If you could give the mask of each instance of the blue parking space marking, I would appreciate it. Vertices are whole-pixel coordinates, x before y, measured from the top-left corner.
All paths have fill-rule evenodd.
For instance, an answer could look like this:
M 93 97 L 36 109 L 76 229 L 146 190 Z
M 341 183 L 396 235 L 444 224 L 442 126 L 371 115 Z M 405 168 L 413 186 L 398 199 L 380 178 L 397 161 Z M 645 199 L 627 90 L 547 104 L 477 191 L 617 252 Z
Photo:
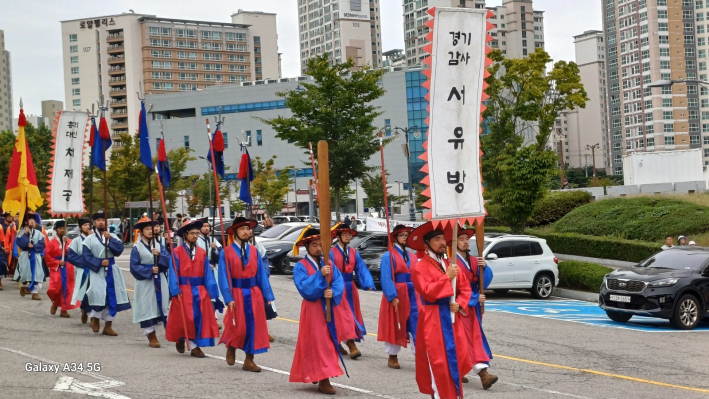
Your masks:
M 485 311 L 500 312 L 586 324 L 598 327 L 607 327 L 649 332 L 688 332 L 709 331 L 709 323 L 701 322 L 694 330 L 686 331 L 673 329 L 668 320 L 638 316 L 634 316 L 631 320 L 625 323 L 614 322 L 608 318 L 605 312 L 595 303 L 572 300 L 529 300 L 517 301 L 491 300 L 485 302 Z

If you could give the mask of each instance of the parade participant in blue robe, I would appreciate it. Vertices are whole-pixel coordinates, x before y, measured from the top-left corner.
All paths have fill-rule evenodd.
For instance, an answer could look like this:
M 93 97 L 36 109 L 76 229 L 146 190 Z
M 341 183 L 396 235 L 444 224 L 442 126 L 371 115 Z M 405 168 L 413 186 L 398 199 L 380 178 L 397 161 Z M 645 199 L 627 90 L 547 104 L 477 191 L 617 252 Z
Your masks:
M 18 264 L 15 275 L 15 280 L 20 281 L 23 285 L 20 291 L 21 296 L 31 292 L 33 300 L 42 300 L 39 295 L 45 276 L 43 265 L 43 259 L 45 247 L 45 237 L 42 233 L 39 216 L 33 211 L 28 209 L 23 220 L 23 227 L 17 232 L 17 236 L 15 242 L 17 247 L 20 251 L 18 259 Z
M 71 300 L 71 305 L 75 305 L 80 301 L 81 315 L 81 322 L 85 325 L 88 321 L 88 314 L 91 311 L 87 295 L 86 294 L 89 284 L 89 275 L 90 269 L 85 267 L 83 257 L 84 241 L 93 233 L 90 219 L 86 218 L 80 218 L 78 222 L 80 230 L 80 235 L 70 243 L 67 257 L 68 261 L 74 266 L 74 287 Z
M 92 329 L 97 334 L 100 329 L 100 320 L 104 320 L 105 324 L 102 335 L 115 336 L 119 335 L 112 328 L 112 323 L 117 313 L 131 308 L 124 281 L 121 271 L 115 263 L 115 256 L 120 256 L 124 249 L 123 241 L 116 235 L 108 232 L 106 217 L 102 210 L 93 215 L 96 232 L 84 240 L 84 247 L 82 255 L 85 267 L 89 269 L 89 287 L 86 293 L 91 311 L 89 315 Z
M 156 327 L 160 321 L 165 327 L 168 311 L 169 296 L 168 283 L 168 271 L 170 263 L 170 255 L 164 246 L 156 240 L 152 240 L 153 236 L 153 229 L 160 223 L 143 217 L 135 226 L 140 232 L 141 237 L 131 251 L 130 266 L 130 272 L 136 280 L 134 290 L 133 313 L 133 323 L 139 323 L 149 341 L 149 346 L 153 348 L 159 348 L 160 344 L 156 335 Z

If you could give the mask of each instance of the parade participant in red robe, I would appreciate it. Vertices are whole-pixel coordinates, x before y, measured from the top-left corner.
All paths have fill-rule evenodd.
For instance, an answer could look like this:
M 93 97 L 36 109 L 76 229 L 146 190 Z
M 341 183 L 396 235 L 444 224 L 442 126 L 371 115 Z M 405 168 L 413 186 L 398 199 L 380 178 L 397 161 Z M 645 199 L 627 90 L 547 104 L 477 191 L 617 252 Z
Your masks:
M 169 288 L 172 301 L 169 312 L 166 330 L 166 339 L 170 342 L 176 342 L 176 348 L 179 353 L 185 353 L 185 339 L 189 339 L 191 346 L 191 356 L 202 358 L 206 357 L 199 347 L 215 346 L 215 338 L 219 338 L 219 331 L 216 320 L 213 316 L 214 308 L 212 304 L 213 299 L 218 300 L 218 287 L 207 258 L 205 251 L 196 245 L 202 220 L 185 221 L 183 225 L 176 234 L 183 239 L 184 243 L 177 247 L 173 257 L 175 264 L 169 270 Z M 185 337 L 184 322 L 187 328 L 187 335 Z M 186 319 L 183 323 L 183 311 Z M 222 306 L 220 301 L 217 306 Z
M 14 269 L 12 266 L 12 242 L 14 242 L 15 228 L 12 215 L 5 211 L 1 216 L 0 221 L 0 290 L 3 290 L 2 282 L 2 278 L 13 275 Z
M 341 274 L 337 268 L 325 266 L 322 259 L 323 253 L 320 230 L 307 226 L 294 245 L 294 254 L 297 255 L 299 246 L 306 246 L 307 256 L 295 266 L 293 273 L 294 283 L 303 299 L 301 309 L 298 337 L 289 382 L 319 383 L 318 391 L 327 394 L 335 394 L 335 390 L 328 379 L 344 374 L 338 363 L 338 357 L 344 368 L 339 348 L 339 343 L 335 323 L 334 308 L 343 300 L 344 283 Z M 331 298 L 331 322 L 326 322 L 326 298 Z M 332 281 L 328 289 L 328 280 Z
M 416 291 L 422 298 L 423 305 L 419 312 L 418 329 L 416 339 L 416 377 L 420 392 L 431 395 L 435 398 L 446 399 L 463 398 L 461 378 L 472 369 L 472 362 L 470 358 L 462 319 L 468 312 L 468 305 L 471 293 L 469 283 L 457 265 L 451 265 L 444 257 L 447 247 L 444 231 L 434 229 L 433 224 L 429 222 L 412 230 L 407 242 L 410 247 L 418 251 L 425 251 L 425 255 L 415 265 L 412 272 L 412 280 Z
M 80 302 L 71 306 L 71 301 L 75 283 L 74 268 L 72 264 L 68 262 L 68 249 L 71 242 L 66 236 L 66 223 L 63 219 L 55 223 L 54 227 L 55 233 L 55 237 L 49 240 L 45 250 L 45 261 L 50 272 L 49 286 L 47 291 L 47 295 L 52 302 L 50 313 L 54 315 L 59 307 L 61 309 L 60 316 L 66 318 L 70 317 L 67 311 L 78 307 Z
M 416 260 L 411 259 L 411 254 L 406 248 L 407 239 L 413 228 L 397 225 L 392 231 L 389 238 L 393 244 L 393 248 L 382 256 L 380 267 L 380 278 L 383 295 L 380 306 L 379 320 L 377 340 L 383 342 L 385 351 L 389 355 L 388 364 L 389 368 L 400 369 L 398 354 L 402 347 L 406 347 L 410 344 L 410 348 L 415 353 L 416 332 L 418 323 L 418 310 L 421 306 L 411 280 L 411 268 Z
M 219 286 L 224 300 L 228 307 L 224 317 L 224 332 L 220 341 L 226 345 L 227 349 L 226 361 L 230 365 L 235 365 L 235 353 L 237 348 L 242 350 L 247 354 L 242 369 L 253 372 L 260 372 L 261 368 L 254 363 L 254 355 L 267 352 L 270 345 L 264 302 L 270 303 L 275 299 L 268 278 L 268 274 L 256 247 L 247 243 L 252 235 L 252 229 L 258 225 L 255 220 L 236 217 L 226 232 L 229 236 L 233 237 L 234 242 L 223 250 L 219 256 Z
M 342 333 L 338 338 L 340 342 L 345 342 L 348 347 L 351 359 L 356 359 L 362 356 L 354 341 L 360 342 L 367 333 L 361 312 L 358 290 L 353 281 L 353 275 L 356 274 L 360 287 L 365 290 L 375 291 L 374 282 L 372 276 L 357 250 L 348 246 L 353 237 L 357 235 L 356 231 L 343 224 L 339 223 L 331 231 L 333 239 L 337 239 L 336 244 L 331 248 L 329 256 L 332 265 L 336 266 L 342 275 L 344 283 L 344 295 L 346 300 L 342 301 L 335 309 L 337 331 Z M 339 348 L 342 355 L 349 354 L 340 344 Z M 342 334 L 351 334 L 346 336 Z
M 457 243 L 457 256 L 461 271 L 469 282 L 471 289 L 471 296 L 468 306 L 470 310 L 469 316 L 462 319 L 467 340 L 470 358 L 474 366 L 472 371 L 479 376 L 484 389 L 488 389 L 498 380 L 497 376 L 488 373 L 489 363 L 492 358 L 492 353 L 489 346 L 482 328 L 482 319 L 481 304 L 485 302 L 485 295 L 480 293 L 478 280 L 479 266 L 482 264 L 485 287 L 489 286 L 493 278 L 492 270 L 486 266 L 483 257 L 476 258 L 470 255 L 470 239 L 476 234 L 474 229 L 459 229 Z M 463 376 L 463 382 L 467 383 L 468 379 Z

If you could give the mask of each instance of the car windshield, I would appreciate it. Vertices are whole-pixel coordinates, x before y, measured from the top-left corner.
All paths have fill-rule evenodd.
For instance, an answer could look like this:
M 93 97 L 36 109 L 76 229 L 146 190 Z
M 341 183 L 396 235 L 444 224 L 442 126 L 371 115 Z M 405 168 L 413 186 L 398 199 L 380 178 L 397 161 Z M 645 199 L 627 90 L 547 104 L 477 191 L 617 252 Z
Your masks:
M 471 239 L 469 248 L 470 256 L 474 257 L 478 257 L 480 256 L 478 252 L 477 246 L 474 239 Z M 483 252 L 491 243 L 490 241 L 485 241 L 484 243 Z
M 653 256 L 639 263 L 637 267 L 651 268 L 670 269 L 679 270 L 690 269 L 695 270 L 702 269 L 707 262 L 709 257 L 709 253 L 689 251 L 679 250 L 667 250 L 656 254 Z
M 359 247 L 359 245 L 370 235 L 368 234 L 361 233 L 354 237 L 353 237 L 349 245 L 350 247 L 355 248 Z
M 275 226 L 270 228 L 264 231 L 260 236 L 260 237 L 265 238 L 269 238 L 271 239 L 276 238 L 281 235 L 288 231 L 291 227 L 292 226 L 281 225 L 277 225 Z

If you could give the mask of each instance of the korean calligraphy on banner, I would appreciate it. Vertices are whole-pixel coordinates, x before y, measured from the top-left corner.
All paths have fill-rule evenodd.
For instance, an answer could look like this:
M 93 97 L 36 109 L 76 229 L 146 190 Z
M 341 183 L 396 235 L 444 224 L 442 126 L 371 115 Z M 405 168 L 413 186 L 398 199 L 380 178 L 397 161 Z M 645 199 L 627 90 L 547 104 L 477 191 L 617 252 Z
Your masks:
M 50 175 L 51 184 L 49 188 L 50 192 L 49 205 L 51 216 L 79 216 L 85 212 L 83 197 L 82 163 L 84 156 L 86 143 L 89 133 L 89 121 L 87 112 L 69 111 L 62 111 L 57 115 L 54 130 L 53 159 Z
M 428 11 L 436 17 L 426 23 L 433 29 L 426 37 L 432 42 L 424 48 L 432 54 L 424 62 L 432 66 L 424 73 L 431 77 L 423 86 L 429 89 L 429 109 L 427 151 L 421 158 L 429 163 L 421 170 L 429 174 L 422 182 L 430 186 L 422 193 L 431 198 L 424 206 L 432 209 L 425 218 L 445 225 L 456 220 L 471 222 L 485 216 L 480 166 L 480 142 L 479 138 L 485 74 L 489 62 L 486 56 L 487 26 L 487 10 L 459 8 L 436 8 Z

